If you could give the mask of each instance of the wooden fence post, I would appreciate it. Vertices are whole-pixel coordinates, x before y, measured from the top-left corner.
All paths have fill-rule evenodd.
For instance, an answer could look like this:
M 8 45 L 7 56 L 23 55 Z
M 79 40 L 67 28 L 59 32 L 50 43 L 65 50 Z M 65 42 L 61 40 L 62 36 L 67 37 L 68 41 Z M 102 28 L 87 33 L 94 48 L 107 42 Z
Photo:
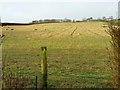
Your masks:
M 41 66 L 42 80 L 42 88 L 47 88 L 47 57 L 46 53 L 47 49 L 46 47 L 41 47 L 41 54 L 42 52 L 41 59 Z
M 35 78 L 36 90 L 37 90 L 37 75 Z

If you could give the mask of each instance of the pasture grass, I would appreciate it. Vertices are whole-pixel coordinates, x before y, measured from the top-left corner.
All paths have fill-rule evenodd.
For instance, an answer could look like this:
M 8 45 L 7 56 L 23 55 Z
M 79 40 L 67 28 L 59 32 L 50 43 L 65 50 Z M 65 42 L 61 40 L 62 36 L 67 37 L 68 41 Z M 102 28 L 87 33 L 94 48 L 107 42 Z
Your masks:
M 35 78 L 34 78 L 37 74 L 39 80 L 38 85 L 40 85 L 41 84 L 40 79 L 41 79 L 40 66 L 41 53 L 40 49 L 43 45 L 47 47 L 48 70 L 48 87 L 51 88 L 103 88 L 107 88 L 111 87 L 109 83 L 109 80 L 111 76 L 110 67 L 108 61 L 109 63 L 109 52 L 108 48 L 110 47 L 110 42 L 109 44 L 110 39 L 109 35 L 104 31 L 108 29 L 101 26 L 105 23 L 101 22 L 82 22 L 78 23 L 59 23 L 41 24 L 26 26 L 4 26 L 3 28 L 3 32 L 5 35 L 2 42 L 3 42 L 3 54 L 2 52 L 3 62 L 4 76 L 8 76 L 12 73 L 13 76 L 17 76 L 22 75 L 30 78 L 29 79 L 29 80 L 34 82 Z M 77 27 L 77 30 L 73 33 L 72 37 L 71 34 L 76 27 Z M 6 30 L 7 27 L 15 29 L 13 30 L 9 30 L 11 29 Z M 31 81 L 31 86 L 32 86 L 32 82 Z M 28 86 L 30 87 L 30 83 Z M 36 29 L 38 30 L 33 30 Z

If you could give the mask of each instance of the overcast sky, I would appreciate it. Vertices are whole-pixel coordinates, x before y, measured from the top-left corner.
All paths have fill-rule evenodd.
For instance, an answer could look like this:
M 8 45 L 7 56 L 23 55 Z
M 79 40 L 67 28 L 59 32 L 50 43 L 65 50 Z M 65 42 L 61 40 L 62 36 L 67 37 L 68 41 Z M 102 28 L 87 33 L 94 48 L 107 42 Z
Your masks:
M 84 18 L 89 17 L 98 18 L 104 16 L 108 17 L 110 16 L 114 16 L 115 19 L 118 11 L 118 0 L 108 0 L 104 1 L 100 0 L 83 0 L 85 1 L 79 0 L 80 1 L 76 0 L 39 0 L 39 3 L 38 0 L 15 0 L 1 0 L 0 3 L 0 15 L 2 19 L 2 22 L 31 22 L 32 20 L 47 19 L 54 19 L 52 18 L 58 19 L 62 19 L 66 18 L 80 20 Z

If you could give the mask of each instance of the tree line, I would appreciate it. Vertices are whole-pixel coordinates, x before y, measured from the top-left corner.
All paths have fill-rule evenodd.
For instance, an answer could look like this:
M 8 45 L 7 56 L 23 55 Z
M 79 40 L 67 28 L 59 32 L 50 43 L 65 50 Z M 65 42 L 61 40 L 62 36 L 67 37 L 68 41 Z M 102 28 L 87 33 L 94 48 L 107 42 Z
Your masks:
M 45 23 L 57 23 L 70 22 L 77 22 L 90 21 L 109 21 L 113 20 L 113 16 L 108 17 L 108 18 L 104 16 L 102 17 L 100 19 L 100 17 L 96 19 L 94 19 L 93 17 L 85 18 L 81 19 L 83 20 L 77 20 L 73 19 L 73 20 L 67 18 L 63 19 L 46 19 L 34 20 L 30 23 L 34 24 Z

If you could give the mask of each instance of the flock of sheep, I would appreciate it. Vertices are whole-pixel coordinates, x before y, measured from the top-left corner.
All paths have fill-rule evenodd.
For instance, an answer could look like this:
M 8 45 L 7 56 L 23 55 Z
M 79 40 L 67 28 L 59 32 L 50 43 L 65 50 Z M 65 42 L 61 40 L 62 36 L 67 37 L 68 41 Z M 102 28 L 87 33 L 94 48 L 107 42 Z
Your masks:
M 5 34 L 2 34 L 1 32 L 0 36 L 1 40 L 4 36 L 5 38 Z M 9 28 L 11 27 L 8 27 L 4 30 L 13 30 L 15 30 L 11 28 L 11 29 Z M 3 26 L 3 28 L 4 28 L 4 27 Z M 3 29 L 2 28 L 2 30 L 3 30 Z

